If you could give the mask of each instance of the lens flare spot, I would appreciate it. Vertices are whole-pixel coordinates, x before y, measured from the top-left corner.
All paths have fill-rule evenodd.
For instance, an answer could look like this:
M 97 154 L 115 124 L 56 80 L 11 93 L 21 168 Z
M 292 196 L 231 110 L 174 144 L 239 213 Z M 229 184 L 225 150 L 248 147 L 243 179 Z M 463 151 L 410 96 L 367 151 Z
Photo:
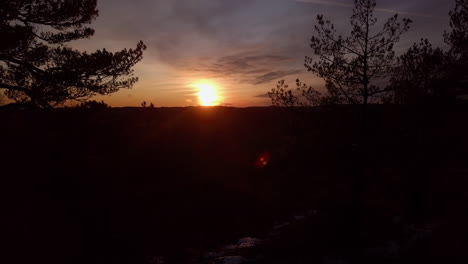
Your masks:
M 269 152 L 265 152 L 259 156 L 255 161 L 253 166 L 259 169 L 266 167 L 270 162 L 271 158 L 271 156 Z

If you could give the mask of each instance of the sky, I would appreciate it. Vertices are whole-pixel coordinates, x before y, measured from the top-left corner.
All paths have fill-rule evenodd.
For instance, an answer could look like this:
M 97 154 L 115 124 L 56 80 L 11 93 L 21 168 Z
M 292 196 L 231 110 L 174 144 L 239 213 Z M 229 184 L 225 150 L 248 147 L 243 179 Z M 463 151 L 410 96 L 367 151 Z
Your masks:
M 313 52 L 309 45 L 317 15 L 322 14 L 334 23 L 340 33 L 346 36 L 349 31 L 349 19 L 352 13 L 353 0 L 132 0 L 98 0 L 99 17 L 91 24 L 97 33 L 90 39 L 76 41 L 70 45 L 80 50 L 92 51 L 103 48 L 112 51 L 135 47 L 139 40 L 143 40 L 147 47 L 143 60 L 135 66 L 135 75 L 139 77 L 139 82 L 131 89 L 123 89 L 111 95 L 95 97 L 115 107 L 128 106 L 139 106 L 143 101 L 152 102 L 158 107 L 193 106 L 202 104 L 198 95 L 202 87 L 211 87 L 216 93 L 217 99 L 216 104 L 239 107 L 271 105 L 270 99 L 265 95 L 282 79 L 291 84 L 298 78 L 319 90 L 323 90 L 323 81 L 306 70 L 304 64 L 304 56 L 312 56 Z M 388 17 L 396 13 L 413 20 L 410 31 L 403 36 L 395 48 L 398 55 L 422 38 L 428 38 L 436 46 L 444 47 L 442 34 L 450 27 L 448 13 L 454 6 L 454 0 L 378 0 L 375 15 L 379 18 L 378 29 Z

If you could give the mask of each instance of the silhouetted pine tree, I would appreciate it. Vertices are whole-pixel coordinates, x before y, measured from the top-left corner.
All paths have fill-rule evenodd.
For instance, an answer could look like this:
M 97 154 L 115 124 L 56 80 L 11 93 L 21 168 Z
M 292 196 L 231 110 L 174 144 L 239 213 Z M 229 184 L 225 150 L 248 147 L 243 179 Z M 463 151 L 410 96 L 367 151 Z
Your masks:
M 97 17 L 96 0 L 71 1 L 51 0 L 11 0 L 2 2 L 0 6 L 0 63 L 0 88 L 6 89 L 6 95 L 18 103 L 40 107 L 48 107 L 63 103 L 68 100 L 85 100 L 97 94 L 109 94 L 117 91 L 122 88 L 130 88 L 138 79 L 133 76 L 133 66 L 141 60 L 145 45 L 140 41 L 135 49 L 124 50 L 113 53 L 103 49 L 92 53 L 80 52 L 65 45 L 71 41 L 90 37 L 95 33 L 92 28 L 86 27 Z

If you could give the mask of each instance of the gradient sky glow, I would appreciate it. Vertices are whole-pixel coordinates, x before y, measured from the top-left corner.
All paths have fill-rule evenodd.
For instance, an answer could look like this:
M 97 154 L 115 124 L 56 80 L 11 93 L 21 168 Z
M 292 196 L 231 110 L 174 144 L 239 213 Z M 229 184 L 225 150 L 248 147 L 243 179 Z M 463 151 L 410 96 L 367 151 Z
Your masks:
M 139 40 L 143 40 L 148 47 L 143 60 L 135 67 L 135 73 L 141 80 L 130 90 L 125 89 L 111 95 L 97 98 L 113 106 L 139 106 L 142 101 L 152 102 L 157 106 L 186 106 L 199 104 L 196 85 L 205 82 L 216 86 L 224 104 L 239 107 L 259 105 L 270 105 L 270 100 L 264 95 L 275 86 L 277 81 L 283 79 L 292 84 L 297 77 L 319 89 L 323 88 L 323 82 L 310 73 L 303 66 L 304 56 L 313 54 L 309 44 L 317 14 L 322 14 L 346 34 L 349 30 L 349 20 L 352 10 L 353 0 L 132 0 L 98 0 L 98 7 L 100 14 L 92 26 L 97 32 L 91 39 L 77 41 L 71 44 L 77 49 L 90 51 L 103 48 L 112 51 L 134 47 Z M 377 0 L 376 14 L 382 22 L 396 12 L 413 20 L 411 30 L 404 35 L 396 48 L 398 54 L 422 38 L 428 38 L 435 46 L 444 46 L 442 34 L 448 27 L 449 20 L 448 13 L 454 6 L 454 0 Z

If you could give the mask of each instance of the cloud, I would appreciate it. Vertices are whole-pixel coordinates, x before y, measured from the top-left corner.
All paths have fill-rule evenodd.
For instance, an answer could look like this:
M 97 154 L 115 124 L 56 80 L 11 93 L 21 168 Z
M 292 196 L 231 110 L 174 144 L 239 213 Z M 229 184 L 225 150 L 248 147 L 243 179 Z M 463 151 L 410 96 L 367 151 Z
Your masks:
M 395 14 L 399 14 L 411 16 L 417 17 L 432 18 L 445 18 L 445 17 L 434 15 L 426 14 L 411 12 L 402 11 L 394 9 L 380 8 L 375 8 L 375 11 L 379 12 Z
M 230 56 L 226 56 L 218 58 L 215 62 L 208 66 L 205 70 L 213 72 L 220 73 L 224 75 L 247 74 L 262 74 L 267 73 L 269 69 L 277 67 L 284 63 L 286 63 L 294 59 L 286 56 L 270 54 L 257 55 L 253 55 L 253 51 L 248 53 L 242 53 Z
M 302 72 L 301 70 L 291 70 L 287 71 L 280 71 L 270 72 L 257 77 L 255 79 L 253 83 L 253 84 L 257 85 L 267 83 L 274 80 L 278 80 L 284 77 Z
M 330 6 L 347 7 L 353 7 L 353 5 L 352 4 L 348 4 L 340 2 L 331 1 L 319 0 L 294 0 L 297 2 L 308 3 L 324 5 Z
M 259 85 L 267 83 L 271 81 L 279 79 L 286 76 L 302 72 L 302 70 L 298 70 L 296 64 L 297 58 L 276 54 L 258 54 L 254 51 L 242 52 L 237 54 L 219 57 L 207 63 L 201 63 L 199 60 L 194 62 L 195 66 L 189 65 L 180 65 L 181 69 L 198 72 L 199 74 L 209 76 L 215 78 L 229 78 L 243 84 Z
M 263 93 L 265 94 L 260 94 L 253 97 L 260 98 L 269 98 L 269 94 L 267 93 Z
M 394 14 L 396 13 L 405 15 L 418 17 L 433 18 L 445 18 L 441 16 L 440 16 L 415 12 L 402 11 L 397 9 L 385 8 L 380 8 L 376 7 L 374 10 L 377 12 L 388 13 Z M 323 5 L 328 6 L 338 7 L 353 8 L 354 6 L 355 5 L 351 4 L 340 2 L 333 1 L 319 0 L 294 0 L 297 2 L 315 4 Z

